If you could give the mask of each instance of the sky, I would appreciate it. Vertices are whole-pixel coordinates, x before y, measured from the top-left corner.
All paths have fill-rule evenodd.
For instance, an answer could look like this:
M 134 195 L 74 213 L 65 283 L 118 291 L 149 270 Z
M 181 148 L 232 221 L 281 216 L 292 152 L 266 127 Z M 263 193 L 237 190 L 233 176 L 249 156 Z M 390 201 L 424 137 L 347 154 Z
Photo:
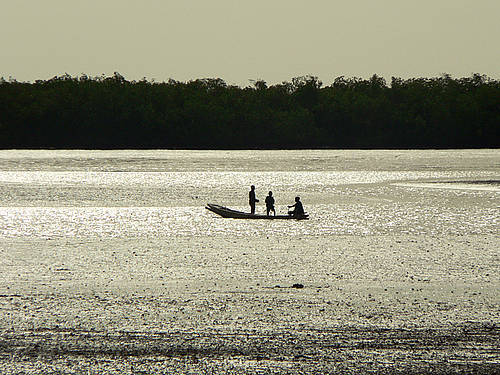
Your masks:
M 272 84 L 288 81 L 297 76 L 314 75 L 328 85 L 338 76 L 367 78 L 375 74 L 389 78 L 435 77 L 447 72 L 454 77 L 469 76 L 473 73 L 485 74 L 496 79 L 500 78 L 500 1 L 494 0 L 244 0 L 79 0 L 0 0 L 0 77 L 29 81 L 65 74 L 110 75 L 117 71 L 129 80 L 146 79 L 160 81 L 171 79 L 186 81 L 201 78 L 222 78 L 229 84 L 246 86 L 258 78 Z

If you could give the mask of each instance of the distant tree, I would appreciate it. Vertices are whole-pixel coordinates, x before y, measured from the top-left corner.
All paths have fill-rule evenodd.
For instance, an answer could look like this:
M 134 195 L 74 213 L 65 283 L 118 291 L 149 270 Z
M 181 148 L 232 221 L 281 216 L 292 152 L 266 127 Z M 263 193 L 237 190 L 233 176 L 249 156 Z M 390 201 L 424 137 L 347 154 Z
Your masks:
M 117 71 L 111 76 L 90 77 L 84 74 L 74 78 L 67 74 L 31 83 L 19 82 L 13 78 L 0 78 L 0 148 L 173 148 L 291 148 L 314 147 L 370 148 L 443 147 L 499 147 L 500 82 L 480 74 L 457 79 L 445 74 L 439 77 L 402 79 L 393 76 L 389 85 L 381 76 L 374 75 L 368 79 L 338 77 L 327 87 L 315 76 L 302 76 L 270 86 L 263 80 L 252 81 L 254 86 L 242 88 L 229 85 L 220 78 L 206 78 L 183 82 L 171 79 L 166 82 L 128 81 Z

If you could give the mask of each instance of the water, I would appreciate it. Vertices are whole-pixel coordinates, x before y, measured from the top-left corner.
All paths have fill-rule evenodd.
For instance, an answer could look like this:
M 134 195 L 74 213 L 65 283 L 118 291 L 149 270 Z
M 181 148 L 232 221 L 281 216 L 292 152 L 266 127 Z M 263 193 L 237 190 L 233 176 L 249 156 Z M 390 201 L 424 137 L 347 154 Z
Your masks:
M 6 345 L 0 351 L 0 367 L 9 365 L 12 373 L 43 368 L 49 371 L 128 371 L 124 366 L 143 366 L 142 344 L 130 339 L 132 334 L 140 336 L 147 347 L 161 346 L 149 352 L 163 367 L 180 372 L 176 357 L 189 369 L 227 371 L 229 367 L 239 373 L 292 369 L 313 373 L 319 358 L 333 358 L 340 341 L 356 361 L 345 360 L 349 371 L 378 355 L 387 363 L 404 363 L 424 370 L 437 359 L 460 365 L 469 359 L 496 366 L 498 359 L 489 348 L 499 342 L 498 330 L 483 332 L 499 323 L 499 280 L 500 154 L 499 150 L 353 151 L 306 150 L 298 151 L 112 151 L 0 150 L 0 337 Z M 268 189 L 275 195 L 277 213 L 284 213 L 298 194 L 311 218 L 307 221 L 268 221 L 223 219 L 204 209 L 205 203 L 215 203 L 246 211 L 249 185 L 256 184 L 261 213 Z M 358 338 L 377 335 L 377 342 L 391 341 L 400 329 L 409 329 L 429 354 L 426 358 L 402 348 L 399 358 L 378 348 L 379 354 L 358 350 Z M 472 354 L 458 344 L 446 353 L 427 349 L 446 336 L 459 337 L 464 324 L 479 338 L 468 345 L 475 348 Z M 295 363 L 297 341 L 307 350 L 305 366 Z M 127 360 L 112 361 L 102 347 L 112 346 Z M 190 361 L 183 353 L 195 347 L 203 362 Z M 254 363 L 261 347 L 265 347 L 269 362 Z M 23 350 L 39 356 L 37 361 L 21 361 Z M 221 348 L 222 357 L 207 355 L 205 349 Z M 387 336 L 371 331 L 372 327 L 388 329 Z M 55 357 L 76 360 L 56 364 Z M 418 335 L 436 330 L 432 339 Z M 302 289 L 290 289 L 295 282 L 306 286 Z
M 244 236 L 286 235 L 290 236 L 395 234 L 400 233 L 430 234 L 463 233 L 485 234 L 497 232 L 500 158 L 497 151 L 482 150 L 478 151 L 196 151 L 6 151 L 0 153 L 0 237 L 53 238 L 77 237 L 82 238 L 201 236 L 207 235 Z M 247 189 L 254 183 L 262 202 L 268 190 L 273 190 L 279 212 L 284 213 L 296 194 L 300 195 L 311 217 L 309 222 L 274 222 L 270 223 L 222 220 L 205 211 L 203 205 L 209 201 L 247 211 Z

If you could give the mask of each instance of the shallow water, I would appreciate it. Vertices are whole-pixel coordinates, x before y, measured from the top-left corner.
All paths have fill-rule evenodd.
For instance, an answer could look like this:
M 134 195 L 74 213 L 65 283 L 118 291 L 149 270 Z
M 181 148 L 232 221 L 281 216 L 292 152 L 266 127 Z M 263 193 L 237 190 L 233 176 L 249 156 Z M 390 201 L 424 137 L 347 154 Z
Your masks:
M 497 233 L 500 158 L 497 151 L 481 150 L 477 151 L 171 151 L 0 151 L 0 236 L 36 238 L 95 237 L 103 238 L 153 236 L 157 237 L 223 235 L 248 236 L 286 235 L 297 236 L 307 235 L 382 234 L 413 233 L 417 234 L 470 233 L 478 234 Z M 273 190 L 278 213 L 286 212 L 295 195 L 301 195 L 311 220 L 304 223 L 276 222 L 269 223 L 222 220 L 203 210 L 204 203 L 212 202 L 247 211 L 247 191 L 250 184 L 255 184 L 262 202 L 268 190 Z M 264 211 L 262 204 L 257 210 Z
M 299 371 L 316 374 L 337 368 L 357 372 L 375 370 L 458 371 L 466 361 L 476 361 L 486 374 L 500 363 L 498 353 L 500 314 L 499 280 L 500 154 L 499 150 L 392 151 L 26 151 L 0 151 L 0 366 L 10 366 L 8 372 L 95 371 L 112 374 L 130 370 L 125 365 L 156 369 L 181 372 L 204 371 L 247 373 Z M 262 203 L 268 190 L 274 193 L 278 213 L 283 213 L 297 194 L 301 196 L 310 221 L 263 221 L 223 219 L 203 208 L 209 201 L 246 211 L 249 185 L 255 184 Z M 436 343 L 453 336 L 458 341 L 443 352 Z M 396 357 L 387 351 L 391 346 L 398 349 Z M 114 355 L 123 355 L 126 361 L 115 361 Z M 296 283 L 304 285 L 302 289 L 289 288 Z M 468 328 L 473 336 L 461 335 Z

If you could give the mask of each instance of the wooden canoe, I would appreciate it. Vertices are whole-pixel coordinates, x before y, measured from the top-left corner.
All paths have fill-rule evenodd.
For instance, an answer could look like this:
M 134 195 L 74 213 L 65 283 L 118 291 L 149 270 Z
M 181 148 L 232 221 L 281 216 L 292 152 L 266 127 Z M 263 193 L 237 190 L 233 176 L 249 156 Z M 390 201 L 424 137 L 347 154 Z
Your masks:
M 308 214 L 298 217 L 293 216 L 289 215 L 282 215 L 270 216 L 259 214 L 253 214 L 239 211 L 215 204 L 207 204 L 206 209 L 225 218 L 246 219 L 261 219 L 274 220 L 278 219 L 297 220 L 304 220 L 308 219 L 309 215 Z

